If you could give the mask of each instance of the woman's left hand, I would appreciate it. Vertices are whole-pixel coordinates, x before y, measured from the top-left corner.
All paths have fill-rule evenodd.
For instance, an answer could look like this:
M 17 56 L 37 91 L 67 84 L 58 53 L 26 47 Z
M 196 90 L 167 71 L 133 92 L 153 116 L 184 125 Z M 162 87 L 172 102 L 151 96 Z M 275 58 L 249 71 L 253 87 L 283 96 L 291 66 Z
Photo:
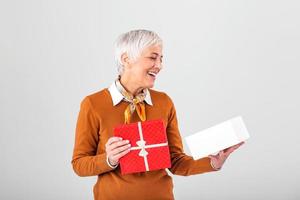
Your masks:
M 215 169 L 221 169 L 225 161 L 231 153 L 245 143 L 243 142 L 240 143 L 235 145 L 221 151 L 216 155 L 211 155 L 207 156 L 211 159 L 211 163 Z

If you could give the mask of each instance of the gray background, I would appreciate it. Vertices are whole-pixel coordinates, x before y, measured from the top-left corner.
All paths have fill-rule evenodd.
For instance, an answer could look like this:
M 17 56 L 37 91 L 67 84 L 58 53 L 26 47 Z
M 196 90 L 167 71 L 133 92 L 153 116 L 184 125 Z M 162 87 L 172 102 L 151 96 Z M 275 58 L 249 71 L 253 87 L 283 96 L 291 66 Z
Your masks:
M 92 187 L 97 177 L 81 178 L 75 175 L 70 164 L 74 141 L 74 133 L 80 102 L 85 96 L 110 85 L 116 76 L 113 58 L 113 43 L 119 34 L 137 28 L 144 28 L 156 31 L 164 39 L 164 67 L 156 82 L 155 89 L 165 91 L 172 97 L 177 109 L 180 128 L 183 137 L 238 115 L 242 115 L 252 137 L 245 145 L 231 155 L 220 172 L 186 177 L 174 176 L 176 199 L 300 199 L 299 149 L 299 110 L 300 103 L 299 87 L 300 5 L 299 1 L 234 0 L 230 1 L 168 1 L 124 1 L 28 0 L 1 0 L 0 5 L 0 106 L 1 112 L 0 149 L 0 199 L 92 199 Z

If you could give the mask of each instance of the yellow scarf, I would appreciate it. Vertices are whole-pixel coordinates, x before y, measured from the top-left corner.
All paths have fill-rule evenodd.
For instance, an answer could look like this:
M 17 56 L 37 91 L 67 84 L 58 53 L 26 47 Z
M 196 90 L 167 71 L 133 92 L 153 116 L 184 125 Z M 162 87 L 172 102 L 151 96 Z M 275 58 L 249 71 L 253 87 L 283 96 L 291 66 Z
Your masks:
M 136 110 L 138 115 L 141 120 L 141 121 L 145 121 L 146 119 L 145 105 L 144 100 L 146 96 L 146 89 L 143 89 L 142 92 L 135 96 L 134 96 L 128 92 L 126 90 L 121 84 L 118 78 L 115 83 L 116 83 L 116 86 L 119 91 L 123 96 L 125 101 L 130 103 L 125 110 L 124 114 L 125 120 L 125 124 L 131 123 L 130 122 L 131 116 L 134 111 Z

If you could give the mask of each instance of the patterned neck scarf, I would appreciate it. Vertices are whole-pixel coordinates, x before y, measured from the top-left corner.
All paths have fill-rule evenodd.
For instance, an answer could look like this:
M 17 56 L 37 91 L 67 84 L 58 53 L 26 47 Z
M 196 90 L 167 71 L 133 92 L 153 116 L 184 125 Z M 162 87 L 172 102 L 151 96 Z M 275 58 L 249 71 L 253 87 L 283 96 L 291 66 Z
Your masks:
M 146 96 L 146 89 L 143 89 L 142 92 L 141 92 L 135 96 L 134 96 L 128 92 L 126 90 L 121 84 L 119 79 L 117 79 L 115 83 L 117 88 L 124 98 L 123 100 L 130 103 L 125 110 L 124 114 L 125 120 L 125 124 L 131 123 L 130 122 L 131 116 L 136 109 L 138 115 L 141 120 L 141 121 L 145 121 L 146 119 L 145 105 L 144 100 Z

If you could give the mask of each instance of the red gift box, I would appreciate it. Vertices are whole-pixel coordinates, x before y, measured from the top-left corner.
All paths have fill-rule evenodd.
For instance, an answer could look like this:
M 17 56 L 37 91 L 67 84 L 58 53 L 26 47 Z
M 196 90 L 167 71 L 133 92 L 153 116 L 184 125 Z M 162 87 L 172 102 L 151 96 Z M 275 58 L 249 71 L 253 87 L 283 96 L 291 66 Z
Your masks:
M 121 174 L 125 174 L 149 171 L 160 169 L 169 168 L 171 167 L 170 156 L 166 133 L 166 129 L 162 120 L 151 120 L 149 121 L 141 122 L 126 124 L 121 125 L 114 128 L 114 134 L 115 136 L 123 138 L 123 140 L 129 140 L 131 145 L 131 149 L 129 153 L 128 153 L 120 159 Z

